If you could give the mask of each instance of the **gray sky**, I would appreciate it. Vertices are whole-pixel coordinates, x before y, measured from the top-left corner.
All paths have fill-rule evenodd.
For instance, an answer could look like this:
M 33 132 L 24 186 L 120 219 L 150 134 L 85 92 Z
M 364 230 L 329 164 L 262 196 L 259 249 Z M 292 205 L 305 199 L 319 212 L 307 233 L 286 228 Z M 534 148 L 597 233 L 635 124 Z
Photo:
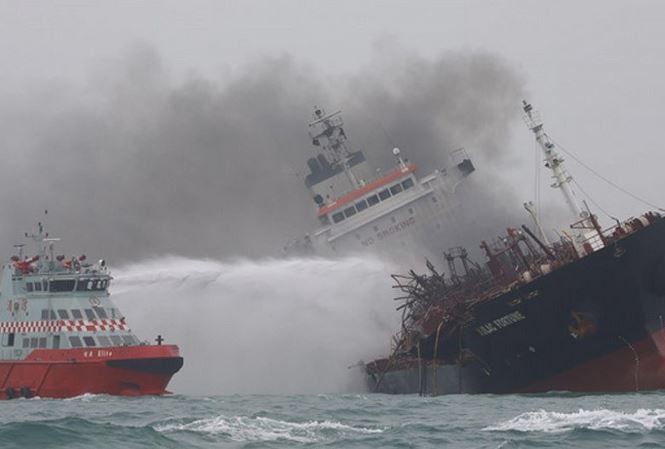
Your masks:
M 662 56 L 665 33 L 665 3 L 656 1 L 509 1 L 484 2 L 474 1 L 185 1 L 54 1 L 48 2 L 0 1 L 0 92 L 4 141 L 0 141 L 6 167 L 2 190 L 39 211 L 44 207 L 39 198 L 30 197 L 30 182 L 19 189 L 8 171 L 29 179 L 43 176 L 36 168 L 47 168 L 51 158 L 61 157 L 60 148 L 78 140 L 79 129 L 99 127 L 91 104 L 108 102 L 111 97 L 97 94 L 105 89 L 138 98 L 131 109 L 155 104 L 140 99 L 141 93 L 127 92 L 127 85 L 144 75 L 137 86 L 177 85 L 193 78 L 236 86 L 255 71 L 269 77 L 272 69 L 261 62 L 287 56 L 292 63 L 285 71 L 292 80 L 302 75 L 302 89 L 288 93 L 296 105 L 315 103 L 322 98 L 350 112 L 357 130 L 367 110 L 349 105 L 349 83 L 372 79 L 372 69 L 401 71 L 416 58 L 436 66 L 438 60 L 451 61 L 450 52 L 468 56 L 462 67 L 474 67 L 474 55 L 496 55 L 509 86 L 498 83 L 487 91 L 492 104 L 503 104 L 499 92 L 524 93 L 543 113 L 551 136 L 606 176 L 655 203 L 664 204 L 660 128 L 663 118 L 665 60 Z M 493 176 L 505 173 L 504 181 L 512 186 L 518 200 L 533 198 L 533 138 L 515 115 L 506 121 L 490 121 L 508 130 L 505 142 L 514 155 L 524 155 L 523 163 L 507 157 L 492 167 Z M 638 213 L 645 207 L 596 181 L 590 174 L 570 161 L 569 169 L 606 210 L 620 216 Z M 31 153 L 49 161 L 23 162 L 16 154 L 28 140 L 43 151 Z M 466 146 L 472 155 L 487 141 L 471 142 L 470 133 L 461 133 L 454 143 Z M 217 86 L 211 92 L 200 86 L 196 92 L 204 96 L 215 92 L 228 103 L 233 95 Z M 48 141 L 33 142 L 34 134 L 47 135 L 53 132 L 55 149 L 48 153 Z M 15 234 L 17 224 L 4 219 L 3 241 Z M 90 125 L 81 120 L 81 108 L 71 115 L 72 103 L 92 112 Z M 147 65 L 135 64 L 137 46 L 145 49 Z M 308 201 L 305 193 L 299 197 L 294 187 L 289 199 L 294 202 Z M 72 128 L 64 134 L 54 133 L 54 123 Z M 69 153 L 67 162 L 78 167 L 78 152 Z M 403 83 L 397 99 L 407 98 L 409 86 Z M 89 165 L 105 163 L 94 158 L 79 166 L 84 172 Z M 292 116 L 284 124 L 303 122 L 309 117 Z M 103 205 L 105 198 L 102 189 L 91 194 Z M 343 93 L 336 97 L 329 86 L 343 85 Z M 186 252 L 185 244 L 168 247 L 167 251 Z M 46 110 L 44 120 L 36 110 L 36 103 Z M 282 140 L 282 145 L 294 145 L 298 138 Z M 220 220 L 219 214 L 209 214 L 206 220 Z M 102 134 L 89 134 L 89 145 Z M 180 213 L 197 214 L 194 207 Z M 386 75 L 386 85 L 397 82 Z M 409 142 L 400 142 L 408 153 Z M 258 142 L 272 142 L 269 135 Z M 482 97 L 472 103 L 482 105 Z

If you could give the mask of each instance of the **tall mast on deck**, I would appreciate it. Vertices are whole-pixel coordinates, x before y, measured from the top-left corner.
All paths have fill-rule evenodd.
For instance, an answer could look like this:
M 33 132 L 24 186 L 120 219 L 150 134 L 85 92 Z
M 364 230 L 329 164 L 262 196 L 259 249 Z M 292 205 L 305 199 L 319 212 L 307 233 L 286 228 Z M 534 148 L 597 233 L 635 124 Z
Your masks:
M 544 123 L 539 112 L 534 110 L 532 105 L 523 100 L 524 119 L 526 124 L 533 133 L 545 156 L 545 166 L 551 170 L 555 181 L 551 187 L 560 189 L 564 197 L 566 203 L 573 216 L 575 223 L 581 219 L 587 218 L 588 214 L 582 209 L 578 203 L 574 192 L 570 184 L 573 179 L 571 175 L 567 173 L 563 166 L 564 159 L 555 151 L 555 146 L 544 130 Z
M 361 184 L 351 170 L 349 163 L 351 158 L 351 154 L 346 145 L 346 136 L 343 126 L 344 124 L 342 119 L 339 115 L 342 111 L 338 111 L 328 114 L 321 108 L 315 107 L 314 116 L 314 121 L 308 124 L 313 145 L 322 147 L 325 151 L 332 165 L 337 165 L 341 166 L 354 189 L 361 187 Z

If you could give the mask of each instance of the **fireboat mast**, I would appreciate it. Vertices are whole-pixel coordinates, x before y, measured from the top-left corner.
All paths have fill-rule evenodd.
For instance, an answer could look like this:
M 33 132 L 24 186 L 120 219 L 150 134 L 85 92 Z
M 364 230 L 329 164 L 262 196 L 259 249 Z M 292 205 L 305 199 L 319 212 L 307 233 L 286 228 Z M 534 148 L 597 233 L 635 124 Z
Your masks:
M 325 150 L 333 165 L 337 164 L 341 166 L 354 189 L 361 188 L 362 184 L 356 177 L 349 166 L 350 152 L 346 146 L 346 135 L 343 126 L 342 118 L 338 115 L 342 112 L 338 111 L 328 114 L 321 108 L 315 106 L 314 117 L 314 121 L 308 124 L 310 128 L 310 135 L 314 146 L 320 146 Z

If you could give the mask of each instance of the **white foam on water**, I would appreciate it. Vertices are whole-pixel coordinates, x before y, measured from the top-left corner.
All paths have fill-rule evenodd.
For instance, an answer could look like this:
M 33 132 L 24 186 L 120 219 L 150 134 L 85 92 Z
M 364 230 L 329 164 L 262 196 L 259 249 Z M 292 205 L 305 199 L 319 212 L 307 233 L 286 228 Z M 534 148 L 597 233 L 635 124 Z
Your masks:
M 557 433 L 571 431 L 575 429 L 606 430 L 617 430 L 629 432 L 643 432 L 665 428 L 665 409 L 639 409 L 633 412 L 624 412 L 605 409 L 587 410 L 581 409 L 576 412 L 561 412 L 547 411 L 542 409 L 538 411 L 523 413 L 509 420 L 484 428 L 485 431 L 509 431 Z
M 288 440 L 303 443 L 309 443 L 321 441 L 331 437 L 325 433 L 334 433 L 336 438 L 342 435 L 383 433 L 383 429 L 355 427 L 332 421 L 289 422 L 263 417 L 251 417 L 241 416 L 233 417 L 220 416 L 213 418 L 201 419 L 185 424 L 169 424 L 155 426 L 155 430 L 162 432 L 191 431 L 217 435 L 222 434 L 235 441 L 261 441 Z
M 388 354 L 391 334 L 399 327 L 399 315 L 396 311 L 390 274 L 395 268 L 380 259 L 354 257 L 335 260 L 319 259 L 278 259 L 221 261 L 168 257 L 138 263 L 115 270 L 111 288 L 112 298 L 126 316 L 131 327 L 141 339 L 152 340 L 160 333 L 167 343 L 178 344 L 185 360 L 183 368 L 174 378 L 169 390 L 181 393 L 204 395 L 238 393 L 245 394 L 258 393 L 283 394 L 362 391 L 363 383 L 360 368 L 348 368 L 362 359 L 368 360 Z

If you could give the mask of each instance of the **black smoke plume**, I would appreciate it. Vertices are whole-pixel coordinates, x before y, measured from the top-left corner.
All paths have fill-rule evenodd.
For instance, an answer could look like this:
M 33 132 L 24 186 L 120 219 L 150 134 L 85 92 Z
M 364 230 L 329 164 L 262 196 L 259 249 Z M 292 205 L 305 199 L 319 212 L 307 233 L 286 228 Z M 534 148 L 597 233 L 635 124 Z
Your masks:
M 278 255 L 286 242 L 316 227 L 314 205 L 298 175 L 312 151 L 306 129 L 314 105 L 343 109 L 351 145 L 364 150 L 374 166 L 386 168 L 393 165 L 391 146 L 400 146 L 407 157 L 422 167 L 421 175 L 449 163 L 449 152 L 464 145 L 476 164 L 475 179 L 463 188 L 470 196 L 464 207 L 481 234 L 491 222 L 509 222 L 520 202 L 496 174 L 512 157 L 508 148 L 510 127 L 518 115 L 523 81 L 498 57 L 485 53 L 446 53 L 431 61 L 397 48 L 378 51 L 373 61 L 356 72 L 331 81 L 328 76 L 288 56 L 256 61 L 224 80 L 198 74 L 177 79 L 159 54 L 151 47 L 140 44 L 116 60 L 92 70 L 87 86 L 61 82 L 28 87 L 23 93 L 0 93 L 0 131 L 3 157 L 0 166 L 0 203 L 4 207 L 0 235 L 4 253 L 49 210 L 46 220 L 52 235 L 60 236 L 67 252 L 104 256 L 114 264 L 168 253 L 196 257 L 210 257 Z

